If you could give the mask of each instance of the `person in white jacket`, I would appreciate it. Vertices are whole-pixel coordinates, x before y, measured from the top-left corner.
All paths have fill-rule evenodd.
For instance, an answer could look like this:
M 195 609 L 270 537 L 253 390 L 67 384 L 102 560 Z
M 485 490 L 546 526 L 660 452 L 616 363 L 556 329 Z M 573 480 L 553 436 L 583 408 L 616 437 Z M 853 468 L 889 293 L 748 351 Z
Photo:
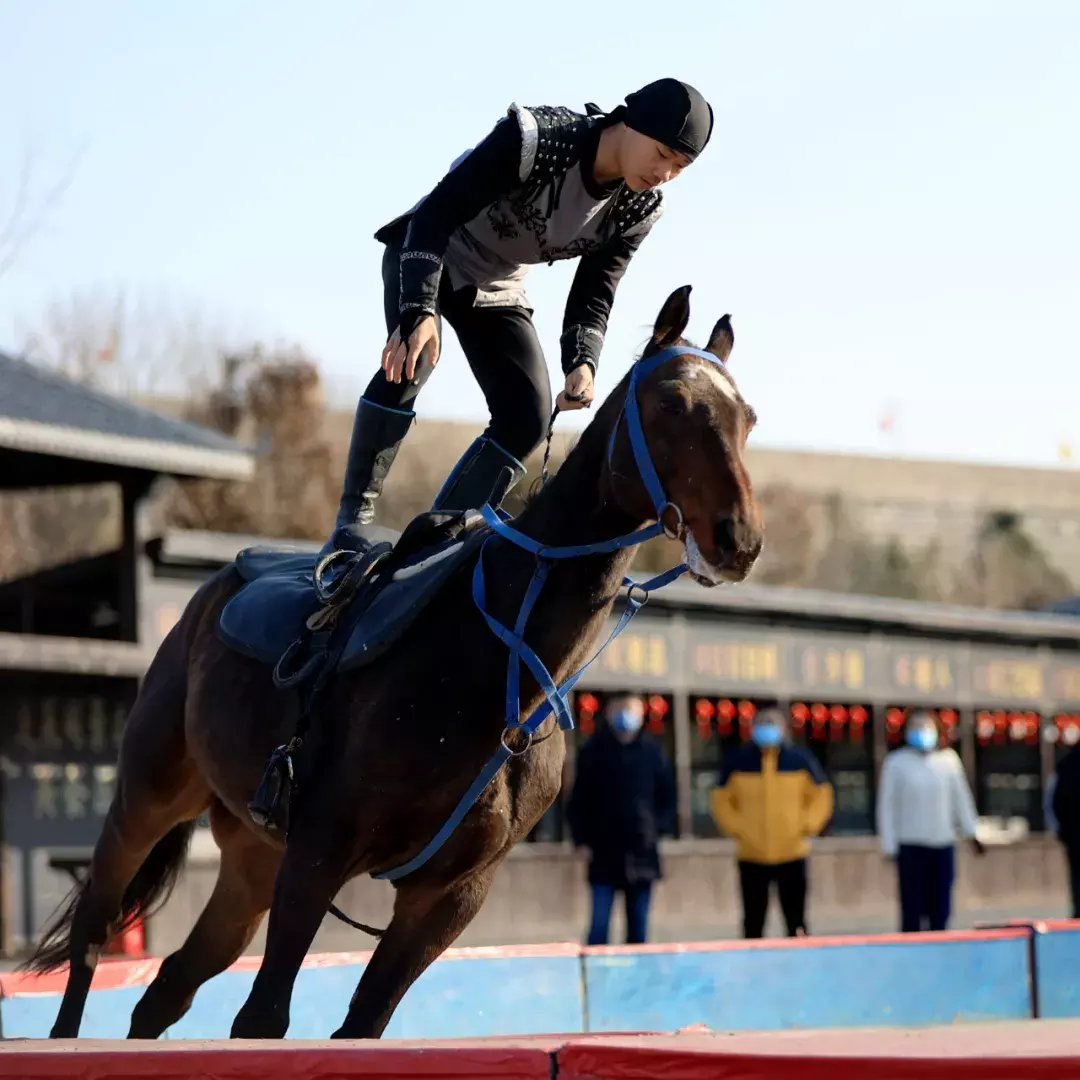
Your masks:
M 955 866 L 955 845 L 958 834 L 969 838 L 978 855 L 985 850 L 976 836 L 977 814 L 959 755 L 951 747 L 941 747 L 941 732 L 935 715 L 922 709 L 909 715 L 903 731 L 904 745 L 887 755 L 881 774 L 877 807 L 877 826 L 884 855 L 897 860 L 901 913 L 901 929 L 905 932 L 945 929 L 949 921 Z

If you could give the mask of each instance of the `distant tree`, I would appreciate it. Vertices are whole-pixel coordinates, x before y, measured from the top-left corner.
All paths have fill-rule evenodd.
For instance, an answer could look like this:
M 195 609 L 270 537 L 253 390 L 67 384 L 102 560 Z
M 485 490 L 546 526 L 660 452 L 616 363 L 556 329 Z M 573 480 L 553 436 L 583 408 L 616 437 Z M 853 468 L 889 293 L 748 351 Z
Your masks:
M 957 581 L 957 598 L 964 602 L 999 609 L 1030 609 L 1037 608 L 1071 593 L 1073 589 L 1067 576 L 1051 564 L 1045 553 L 1024 527 L 1022 516 L 1010 510 L 997 510 L 986 515 L 976 536 L 972 557 Z

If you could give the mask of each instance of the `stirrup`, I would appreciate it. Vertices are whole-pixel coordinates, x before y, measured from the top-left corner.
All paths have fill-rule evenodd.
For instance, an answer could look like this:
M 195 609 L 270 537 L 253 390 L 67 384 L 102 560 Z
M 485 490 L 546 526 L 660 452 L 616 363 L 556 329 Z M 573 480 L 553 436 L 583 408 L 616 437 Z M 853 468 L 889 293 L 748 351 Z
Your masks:
M 249 814 L 255 824 L 270 831 L 288 833 L 290 805 L 294 787 L 294 771 L 292 754 L 298 747 L 298 739 L 278 747 L 272 752 L 259 785 L 248 805 Z

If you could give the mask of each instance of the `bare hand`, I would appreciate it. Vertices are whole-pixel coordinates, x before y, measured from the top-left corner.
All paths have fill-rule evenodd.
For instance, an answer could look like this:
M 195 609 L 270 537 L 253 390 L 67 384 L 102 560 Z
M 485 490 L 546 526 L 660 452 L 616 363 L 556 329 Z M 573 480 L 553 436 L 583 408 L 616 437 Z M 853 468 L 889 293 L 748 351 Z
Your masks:
M 588 364 L 580 364 L 569 373 L 566 377 L 564 389 L 557 397 L 557 405 L 560 411 L 569 411 L 591 407 L 594 395 L 594 381 L 592 369 Z
M 415 328 L 404 344 L 401 339 L 399 329 L 394 330 L 382 352 L 381 365 L 389 382 L 400 383 L 404 380 L 411 381 L 415 378 L 418 361 L 426 348 L 432 369 L 437 364 L 440 354 L 440 344 L 437 324 L 434 316 L 426 316 Z

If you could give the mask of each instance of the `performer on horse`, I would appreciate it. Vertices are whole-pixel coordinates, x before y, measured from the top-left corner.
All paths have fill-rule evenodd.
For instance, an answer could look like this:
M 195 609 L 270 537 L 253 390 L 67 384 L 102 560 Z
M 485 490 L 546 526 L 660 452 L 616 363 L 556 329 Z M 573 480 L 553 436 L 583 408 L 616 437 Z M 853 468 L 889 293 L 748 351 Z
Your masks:
M 490 423 L 457 463 L 435 499 L 433 510 L 460 510 L 478 507 L 487 499 L 504 468 L 511 467 L 514 484 L 526 474 L 521 462 L 544 439 L 551 411 L 550 380 L 522 282 L 531 264 L 580 258 L 566 304 L 560 347 L 565 384 L 556 402 L 564 410 L 588 407 L 593 400 L 594 377 L 615 292 L 630 260 L 663 211 L 660 186 L 674 178 L 702 152 L 712 133 L 713 111 L 697 89 L 668 77 L 627 96 L 625 104 L 606 114 L 590 104 L 583 115 L 562 107 L 512 107 L 476 147 L 460 156 L 428 196 L 374 234 L 385 246 L 382 264 L 387 339 L 380 366 L 357 405 L 336 526 L 323 551 L 357 549 L 360 527 L 373 522 L 376 500 L 414 416 L 413 403 L 439 359 L 442 315 L 453 328 L 490 409 Z

